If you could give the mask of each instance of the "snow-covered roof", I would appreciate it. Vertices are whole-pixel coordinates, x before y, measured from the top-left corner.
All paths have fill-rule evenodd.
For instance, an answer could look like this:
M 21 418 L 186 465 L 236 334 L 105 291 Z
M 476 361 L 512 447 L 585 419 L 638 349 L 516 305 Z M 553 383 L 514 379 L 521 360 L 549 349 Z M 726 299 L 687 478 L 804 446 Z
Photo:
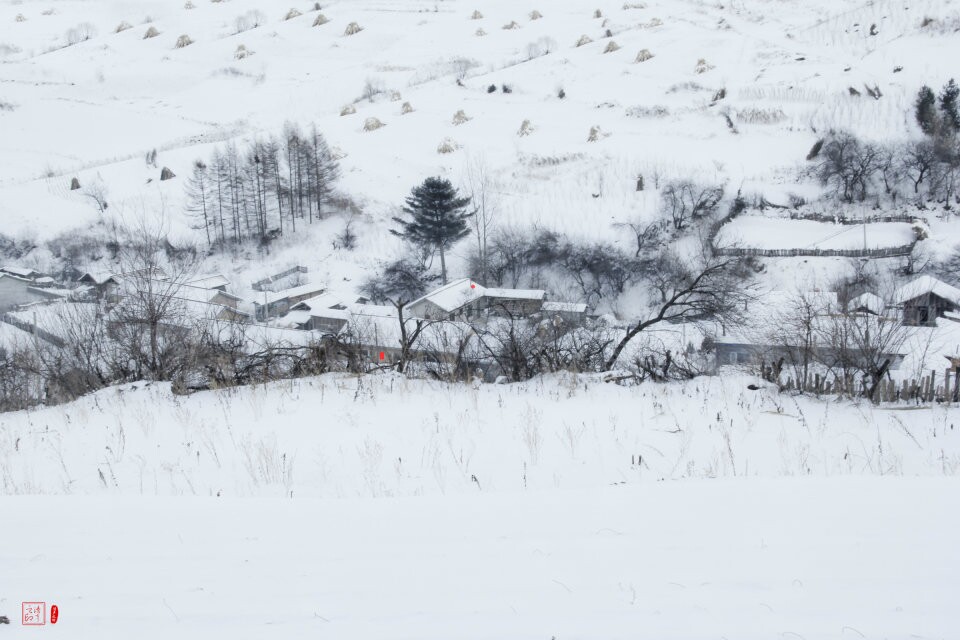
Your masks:
M 118 283 L 119 278 L 111 272 L 103 271 L 91 271 L 84 274 L 77 280 L 83 282 L 90 282 L 94 284 L 101 285 L 109 282 Z
M 0 278 L 5 278 L 9 279 L 13 281 L 22 282 L 28 285 L 32 285 L 34 284 L 32 280 L 19 276 L 14 275 L 9 273 L 0 272 Z
M 413 306 L 425 301 L 431 302 L 445 311 L 452 312 L 484 296 L 485 288 L 468 278 L 464 278 L 452 282 L 431 292 L 412 302 L 408 306 Z
M 931 276 L 925 275 L 919 277 L 896 290 L 895 301 L 899 303 L 903 303 L 929 293 L 931 293 L 954 303 L 960 306 L 960 290 Z
M 42 275 L 41 273 L 33 269 L 21 267 L 13 265 L 7 265 L 0 267 L 0 271 L 24 278 L 33 278 Z
M 581 313 L 585 313 L 587 309 L 587 303 L 577 303 L 553 301 L 545 301 L 541 307 L 542 311 L 549 312 Z
M 313 293 L 318 295 L 324 292 L 323 286 L 312 284 L 306 284 L 276 292 L 265 292 L 264 296 L 256 296 L 253 301 L 258 305 L 269 304 L 290 298 Z
M 342 300 L 334 294 L 330 293 L 322 293 L 322 294 L 303 300 L 292 307 L 292 310 L 315 311 L 313 312 L 332 309 L 336 306 L 343 306 Z
M 516 299 L 539 300 L 544 299 L 546 291 L 542 290 L 518 289 L 494 288 L 485 288 L 485 297 Z
M 215 289 L 210 289 L 187 284 L 179 287 L 176 292 L 176 297 L 188 300 L 205 303 L 210 303 L 218 297 L 230 299 L 238 302 L 242 299 L 237 296 Z
M 847 310 L 865 309 L 876 314 L 881 314 L 884 310 L 886 305 L 883 299 L 879 295 L 868 292 L 849 300 Z
M 221 274 L 203 274 L 195 277 L 188 282 L 189 285 L 196 287 L 211 289 L 228 286 L 230 282 L 226 277 Z

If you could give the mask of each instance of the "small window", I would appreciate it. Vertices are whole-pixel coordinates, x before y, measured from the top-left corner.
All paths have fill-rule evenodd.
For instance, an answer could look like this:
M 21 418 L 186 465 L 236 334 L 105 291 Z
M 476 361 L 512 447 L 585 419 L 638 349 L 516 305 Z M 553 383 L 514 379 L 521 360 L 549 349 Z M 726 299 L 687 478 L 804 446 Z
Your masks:
M 731 352 L 729 355 L 729 364 L 738 364 L 738 353 L 736 352 Z

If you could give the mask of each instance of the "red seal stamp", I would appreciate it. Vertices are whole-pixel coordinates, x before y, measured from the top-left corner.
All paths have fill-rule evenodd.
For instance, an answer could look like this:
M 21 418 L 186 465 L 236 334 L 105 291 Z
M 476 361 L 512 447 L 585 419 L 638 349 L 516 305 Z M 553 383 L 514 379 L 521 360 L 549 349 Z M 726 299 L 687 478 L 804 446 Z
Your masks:
M 34 626 L 35 625 L 46 625 L 46 602 L 22 602 L 22 625 Z

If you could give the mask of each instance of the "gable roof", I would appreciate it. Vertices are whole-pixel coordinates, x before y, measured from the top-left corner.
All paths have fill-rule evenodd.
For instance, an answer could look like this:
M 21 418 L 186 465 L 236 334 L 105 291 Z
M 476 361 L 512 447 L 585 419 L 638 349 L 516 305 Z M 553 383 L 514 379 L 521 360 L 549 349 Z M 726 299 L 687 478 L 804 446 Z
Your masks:
M 261 306 L 265 304 L 269 304 L 293 297 L 310 294 L 312 293 L 317 295 L 321 294 L 326 290 L 320 285 L 307 284 L 276 292 L 265 292 L 265 296 L 254 296 L 254 305 Z
M 320 293 L 322 294 L 301 301 L 294 305 L 290 310 L 303 311 L 310 311 L 315 312 L 329 310 L 333 309 L 338 306 L 343 307 L 341 299 L 337 296 L 331 293 Z
M 895 296 L 895 301 L 899 303 L 903 303 L 929 293 L 936 295 L 960 306 L 960 290 L 931 276 L 923 275 L 897 289 Z
M 544 300 L 546 292 L 542 290 L 495 288 L 485 288 L 485 297 L 513 299 L 538 300 Z
M 33 269 L 21 267 L 13 265 L 6 265 L 1 267 L 0 268 L 0 272 L 4 272 L 19 277 L 33 279 L 44 274 Z
M 119 284 L 119 279 L 114 273 L 102 271 L 104 272 L 87 272 L 78 278 L 78 282 L 93 283 L 91 284 L 102 285 L 110 282 L 115 284 Z
M 211 289 L 228 286 L 230 282 L 226 277 L 221 274 L 201 274 L 188 281 L 189 285 L 202 288 Z
M 412 302 L 407 306 L 413 306 L 425 301 L 430 302 L 447 312 L 452 312 L 480 298 L 484 295 L 485 288 L 466 277 L 452 282 L 433 291 Z
M 548 301 L 543 303 L 541 310 L 545 312 L 585 313 L 587 309 L 587 303 L 578 303 L 551 301 Z
M 848 301 L 847 308 L 852 311 L 859 309 L 863 309 L 876 314 L 880 314 L 884 311 L 886 304 L 882 298 L 874 293 L 866 292 Z

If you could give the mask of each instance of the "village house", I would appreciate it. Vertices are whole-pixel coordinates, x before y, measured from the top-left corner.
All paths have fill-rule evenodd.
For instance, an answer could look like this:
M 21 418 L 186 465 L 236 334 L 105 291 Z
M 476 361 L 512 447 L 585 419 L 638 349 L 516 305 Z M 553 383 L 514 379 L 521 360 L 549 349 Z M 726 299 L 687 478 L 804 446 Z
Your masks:
M 432 320 L 470 320 L 487 315 L 523 317 L 531 317 L 543 311 L 550 315 L 562 314 L 569 320 L 581 320 L 586 312 L 586 305 L 581 303 L 547 302 L 545 290 L 535 289 L 514 289 L 485 287 L 468 278 L 462 278 L 430 292 L 407 305 L 407 315 Z
M 325 288 L 319 285 L 307 284 L 275 292 L 264 291 L 260 300 L 254 300 L 255 314 L 256 318 L 261 321 L 284 315 L 296 304 L 303 301 L 320 295 L 325 292 Z
M 924 275 L 899 288 L 895 294 L 894 301 L 902 310 L 902 323 L 909 326 L 921 326 L 932 327 L 937 326 L 937 318 L 944 318 L 960 309 L 960 290 L 935 278 Z
M 8 311 L 21 305 L 45 301 L 60 299 L 64 297 L 62 292 L 40 286 L 33 280 L 5 272 L 0 272 L 0 311 Z
M 186 284 L 194 287 L 206 289 L 213 289 L 226 292 L 230 282 L 226 277 L 221 274 L 203 274 L 191 278 Z

